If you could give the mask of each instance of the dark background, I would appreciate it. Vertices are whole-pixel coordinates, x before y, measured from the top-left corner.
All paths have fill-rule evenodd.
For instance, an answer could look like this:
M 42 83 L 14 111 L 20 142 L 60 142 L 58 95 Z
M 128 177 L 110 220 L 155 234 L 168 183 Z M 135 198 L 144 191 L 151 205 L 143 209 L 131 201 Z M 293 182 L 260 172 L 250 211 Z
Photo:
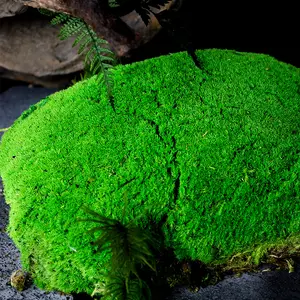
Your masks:
M 270 55 L 281 61 L 288 63 L 300 68 L 300 49 L 298 41 L 299 33 L 299 28 L 298 17 L 293 16 L 293 12 L 299 10 L 289 4 L 288 11 L 287 20 L 281 19 L 285 14 L 283 4 L 280 5 L 281 15 L 274 15 L 269 11 L 265 11 L 260 7 L 250 5 L 245 2 L 245 7 L 239 6 L 235 4 L 231 6 L 229 2 L 221 3 L 211 2 L 196 0 L 182 0 L 182 4 L 179 10 L 174 12 L 166 17 L 162 16 L 157 16 L 159 21 L 163 28 L 159 34 L 149 43 L 134 51 L 131 59 L 123 62 L 139 61 L 149 58 L 190 49 L 209 49 L 213 48 L 224 49 L 230 49 L 245 52 L 261 53 Z
M 249 19 L 239 11 L 231 11 L 227 4 L 217 4 L 213 2 L 209 5 L 199 0 L 184 0 L 182 5 L 179 10 L 174 12 L 170 15 L 162 15 L 157 17 L 162 27 L 160 33 L 150 42 L 135 50 L 133 50 L 130 57 L 120 59 L 120 63 L 125 64 L 144 60 L 146 59 L 168 54 L 187 50 L 206 49 L 216 48 L 221 49 L 230 49 L 245 52 L 261 53 L 271 55 L 280 61 L 285 62 L 300 68 L 300 47 L 297 47 L 298 33 L 298 26 L 283 27 L 285 23 L 277 20 L 268 22 L 268 26 L 259 23 L 259 16 L 254 15 Z M 0 78 L 0 93 L 13 86 L 20 85 L 28 85 L 28 83 L 13 81 Z M 35 9 L 31 8 L 23 15 L 28 18 L 39 17 L 49 18 L 42 15 Z M 263 14 L 263 18 L 268 21 L 266 14 Z M 276 24 L 279 24 L 281 30 L 277 29 Z M 280 39 L 284 35 L 286 40 Z M 74 78 L 79 75 L 75 73 Z M 297 34 L 293 34 L 296 29 Z M 295 9 L 290 7 L 291 11 Z M 251 9 L 247 6 L 247 10 Z

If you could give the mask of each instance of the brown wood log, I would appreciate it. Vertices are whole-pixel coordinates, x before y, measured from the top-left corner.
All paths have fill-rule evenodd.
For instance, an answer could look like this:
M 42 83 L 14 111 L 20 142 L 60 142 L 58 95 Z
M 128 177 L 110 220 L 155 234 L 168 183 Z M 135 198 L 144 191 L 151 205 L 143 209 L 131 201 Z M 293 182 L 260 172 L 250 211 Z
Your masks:
M 111 48 L 115 53 L 117 57 L 130 56 L 130 50 L 138 48 L 141 45 L 147 42 L 160 30 L 160 26 L 154 16 L 152 16 L 150 23 L 147 27 L 142 25 L 138 26 L 131 27 L 128 21 L 134 19 L 135 26 L 138 19 L 141 24 L 142 22 L 141 18 L 133 11 L 132 13 L 136 15 L 128 19 L 128 15 L 120 18 L 111 14 L 108 5 L 108 0 L 26 0 L 13 0 L 15 2 L 36 8 L 42 8 L 54 11 L 66 13 L 76 17 L 82 18 L 87 24 L 91 25 L 95 32 L 102 38 L 109 42 Z M 169 8 L 171 3 L 170 3 L 164 8 Z M 153 31 L 153 23 L 156 26 Z M 136 27 L 141 28 L 138 32 Z

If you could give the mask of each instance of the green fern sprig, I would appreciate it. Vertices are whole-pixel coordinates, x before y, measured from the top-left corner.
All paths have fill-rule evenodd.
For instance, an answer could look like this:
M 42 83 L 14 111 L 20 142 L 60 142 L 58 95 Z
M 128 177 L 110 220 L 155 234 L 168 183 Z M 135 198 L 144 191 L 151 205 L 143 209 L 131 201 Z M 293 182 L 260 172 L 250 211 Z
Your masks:
M 62 13 L 54 13 L 43 10 L 40 12 L 49 16 L 54 16 L 50 23 L 53 25 L 63 24 L 59 34 L 59 39 L 65 40 L 73 36 L 77 36 L 72 46 L 79 46 L 78 54 L 85 54 L 85 59 L 84 63 L 86 68 L 93 75 L 98 75 L 97 79 L 99 83 L 103 78 L 107 91 L 109 100 L 114 110 L 112 91 L 113 84 L 112 73 L 113 66 L 116 64 L 116 59 L 114 54 L 108 47 L 108 43 L 106 40 L 99 38 L 92 28 L 81 19 Z
M 155 238 L 147 231 L 140 228 L 134 224 L 136 220 L 145 215 L 145 212 L 129 222 L 125 222 L 125 214 L 128 203 L 127 194 L 125 191 L 125 204 L 123 210 L 121 221 L 106 217 L 92 210 L 85 206 L 81 208 L 92 217 L 90 218 L 78 219 L 78 221 L 93 222 L 98 225 L 88 231 L 91 235 L 99 231 L 100 235 L 93 244 L 97 246 L 97 251 L 109 250 L 111 254 L 111 260 L 109 274 L 103 274 L 105 278 L 105 283 L 101 283 L 96 286 L 94 293 L 101 293 L 106 299 L 125 300 L 151 298 L 151 293 L 148 286 L 139 276 L 138 269 L 144 265 L 146 265 L 154 271 L 156 271 L 156 263 L 154 254 L 151 250 L 159 247 L 159 241 Z
M 100 237 L 92 244 L 98 246 L 98 251 L 102 251 L 108 249 L 112 252 L 112 267 L 115 269 L 122 269 L 124 273 L 128 274 L 131 272 L 137 276 L 136 265 L 141 264 L 145 264 L 154 271 L 156 270 L 154 257 L 149 245 L 155 245 L 154 239 L 150 235 L 150 234 L 134 225 L 133 220 L 125 224 L 117 220 L 108 218 L 101 215 L 85 206 L 82 207 L 84 211 L 94 217 L 93 218 L 79 219 L 77 221 L 87 221 L 100 224 L 87 232 L 91 234 L 97 232 L 101 232 Z
M 87 33 L 85 29 L 86 23 L 79 19 L 74 17 L 66 16 L 68 15 L 64 15 L 63 14 L 63 18 L 55 18 L 50 22 L 54 25 L 57 24 L 64 23 L 62 27 L 58 36 L 61 40 L 65 40 L 73 36 L 80 34 L 79 36 L 86 35 L 87 35 Z M 66 20 L 64 17 L 67 17 Z M 52 22 L 54 20 L 56 22 Z
M 61 13 L 59 13 L 55 14 L 55 17 L 51 20 L 51 24 L 53 25 L 57 25 L 65 22 L 70 18 L 72 18 L 69 15 Z
M 108 45 L 108 42 L 104 40 L 99 38 L 96 34 L 91 28 L 91 27 L 84 23 L 84 27 L 81 32 L 81 35 L 75 40 L 74 45 L 81 44 L 81 48 L 79 49 L 79 53 L 83 52 L 85 48 L 90 48 L 86 55 L 85 64 L 90 65 L 90 71 L 94 74 L 102 73 L 106 87 L 107 87 L 108 95 L 111 101 L 112 93 L 112 89 L 113 83 L 112 76 L 112 72 L 111 72 L 116 61 L 113 52 L 107 48 L 104 47 L 104 45 Z M 108 55 L 101 55 L 106 53 Z
M 38 8 L 38 11 L 42 14 L 49 17 L 54 17 L 52 16 L 56 15 L 56 13 L 52 11 L 46 9 L 40 8 Z
M 135 278 L 126 278 L 121 274 L 116 274 L 112 275 L 106 275 L 106 283 L 102 282 L 97 284 L 91 296 L 94 297 L 97 293 L 102 295 L 101 299 L 104 300 L 112 300 L 110 299 L 119 300 L 136 300 L 151 299 L 151 292 L 148 286 L 145 282 Z

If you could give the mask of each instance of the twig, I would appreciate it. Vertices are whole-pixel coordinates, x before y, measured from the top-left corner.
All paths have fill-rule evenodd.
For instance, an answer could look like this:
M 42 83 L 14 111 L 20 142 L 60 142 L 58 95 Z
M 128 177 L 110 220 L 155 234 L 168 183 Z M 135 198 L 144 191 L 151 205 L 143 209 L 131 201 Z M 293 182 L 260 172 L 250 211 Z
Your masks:
M 6 128 L 2 128 L 1 127 L 0 132 L 4 132 L 8 130 L 10 127 Z

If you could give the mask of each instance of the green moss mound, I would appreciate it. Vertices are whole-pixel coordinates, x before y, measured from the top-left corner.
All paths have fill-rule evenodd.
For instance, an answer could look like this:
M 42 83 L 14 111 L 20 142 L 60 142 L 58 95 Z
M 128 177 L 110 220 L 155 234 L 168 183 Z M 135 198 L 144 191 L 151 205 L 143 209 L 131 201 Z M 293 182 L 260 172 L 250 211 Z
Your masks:
M 84 204 L 108 217 L 121 218 L 125 192 L 129 200 L 126 218 L 130 220 L 149 208 L 137 225 L 145 228 L 151 224 L 161 222 L 167 246 L 173 248 L 178 258 L 198 259 L 206 263 L 224 263 L 233 255 L 266 244 L 284 240 L 300 232 L 300 194 L 299 181 L 300 159 L 300 71 L 295 67 L 279 62 L 270 56 L 221 50 L 204 50 L 196 53 L 202 69 L 197 68 L 190 56 L 184 52 L 117 67 L 113 74 L 115 83 L 113 92 L 116 112 L 113 111 L 106 96 L 105 87 L 97 85 L 94 78 L 52 95 L 26 111 L 4 135 L 0 147 L 0 174 L 4 181 L 6 201 L 11 205 L 9 233 L 21 251 L 23 265 L 33 273 L 36 284 L 45 289 L 55 289 L 67 292 L 76 291 L 91 292 L 99 279 L 98 272 L 109 258 L 107 253 L 95 254 L 90 242 L 94 239 L 85 233 L 93 224 L 76 222 L 76 218 L 85 216 L 80 207 Z

